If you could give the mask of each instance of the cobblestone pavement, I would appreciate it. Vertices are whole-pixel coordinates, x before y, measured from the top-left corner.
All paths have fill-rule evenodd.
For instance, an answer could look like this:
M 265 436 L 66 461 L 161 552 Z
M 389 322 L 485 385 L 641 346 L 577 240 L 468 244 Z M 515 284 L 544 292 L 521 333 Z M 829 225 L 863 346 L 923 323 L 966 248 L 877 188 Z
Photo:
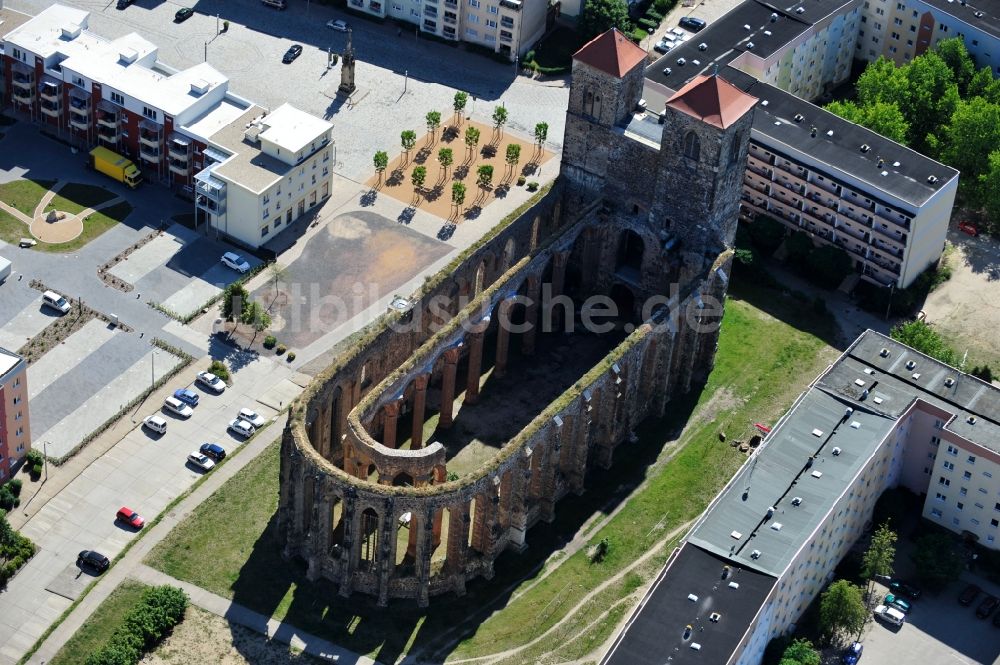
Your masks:
M 449 119 L 455 90 L 464 90 L 477 98 L 466 109 L 477 119 L 488 121 L 497 103 L 505 104 L 509 112 L 508 130 L 529 136 L 537 122 L 549 123 L 547 148 L 560 152 L 569 82 L 563 80 L 539 81 L 516 75 L 514 64 L 500 63 L 480 54 L 415 37 L 411 31 L 399 35 L 394 23 L 377 24 L 316 5 L 309 8 L 297 0 L 284 12 L 273 11 L 256 0 L 201 0 L 193 5 L 197 15 L 181 24 L 173 24 L 173 14 L 182 3 L 141 0 L 124 11 L 115 9 L 113 4 L 88 0 L 69 0 L 65 3 L 91 11 L 90 29 L 110 39 L 134 31 L 160 46 L 160 60 L 178 69 L 202 62 L 207 51 L 207 61 L 231 78 L 230 91 L 272 109 L 286 101 L 332 121 L 337 144 L 336 171 L 359 182 L 371 175 L 373 151 L 381 148 L 392 154 L 398 151 L 400 131 L 408 128 L 423 134 L 425 113 L 436 109 Z M 358 59 L 356 104 L 347 106 L 333 97 L 340 80 L 340 67 L 327 70 L 327 48 L 342 52 L 347 35 L 324 28 L 330 18 L 347 18 L 352 25 L 354 48 Z M 13 0 L 7 7 L 35 14 L 50 3 L 45 0 Z M 293 64 L 283 65 L 280 57 L 292 42 L 304 45 L 304 52 Z M 231 24 L 227 32 L 216 37 L 216 12 Z

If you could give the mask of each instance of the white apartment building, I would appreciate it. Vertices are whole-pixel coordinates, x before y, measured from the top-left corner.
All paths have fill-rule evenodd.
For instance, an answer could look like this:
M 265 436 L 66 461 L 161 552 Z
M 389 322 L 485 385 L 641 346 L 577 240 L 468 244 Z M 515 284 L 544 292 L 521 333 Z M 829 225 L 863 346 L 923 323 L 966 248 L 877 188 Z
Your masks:
M 672 665 L 691 663 L 757 665 L 771 639 L 789 632 L 809 604 L 832 579 L 834 569 L 869 522 L 875 502 L 884 490 L 901 485 L 924 497 L 924 516 L 989 548 L 1000 550 L 1000 390 L 873 331 L 864 332 L 799 398 L 698 521 L 602 661 L 603 665 L 659 665 L 668 653 Z
M 996 75 L 1000 75 L 1000 0 L 864 0 L 862 21 L 856 47 L 858 59 L 873 60 L 883 56 L 901 65 L 934 48 L 941 40 L 956 37 L 962 38 L 968 51 L 979 67 L 990 66 Z
M 433 34 L 445 39 L 472 43 L 509 57 L 512 61 L 523 54 L 544 34 L 548 9 L 548 0 L 348 0 L 348 7 L 353 10 L 381 17 L 389 17 L 413 23 L 421 32 Z
M 196 213 L 199 224 L 206 223 L 215 231 L 252 247 L 264 244 L 300 216 L 310 211 L 329 197 L 331 191 L 333 156 L 332 124 L 285 104 L 269 113 L 259 107 L 221 106 L 185 130 L 196 137 L 203 131 L 205 166 L 195 177 Z

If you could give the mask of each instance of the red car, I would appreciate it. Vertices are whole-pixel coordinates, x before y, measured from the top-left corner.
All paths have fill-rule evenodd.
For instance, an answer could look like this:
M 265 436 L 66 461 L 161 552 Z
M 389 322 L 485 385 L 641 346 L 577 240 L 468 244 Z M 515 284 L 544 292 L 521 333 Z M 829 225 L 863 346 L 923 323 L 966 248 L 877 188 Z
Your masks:
M 963 221 L 958 223 L 958 229 L 963 232 L 969 235 L 974 237 L 978 236 L 978 230 L 976 226 L 970 222 Z
M 136 529 L 140 529 L 145 525 L 145 520 L 138 513 L 127 507 L 121 507 L 116 515 L 116 518 Z

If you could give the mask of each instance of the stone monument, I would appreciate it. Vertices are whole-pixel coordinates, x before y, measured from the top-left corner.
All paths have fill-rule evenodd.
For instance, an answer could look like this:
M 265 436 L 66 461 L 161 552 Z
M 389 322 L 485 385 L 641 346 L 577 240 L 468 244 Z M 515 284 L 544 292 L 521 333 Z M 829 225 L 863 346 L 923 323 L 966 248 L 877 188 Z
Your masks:
M 348 96 L 352 95 L 356 91 L 355 78 L 355 57 L 352 44 L 352 30 L 348 28 L 348 35 L 346 47 L 342 57 L 341 72 L 341 83 L 338 89 L 338 93 Z

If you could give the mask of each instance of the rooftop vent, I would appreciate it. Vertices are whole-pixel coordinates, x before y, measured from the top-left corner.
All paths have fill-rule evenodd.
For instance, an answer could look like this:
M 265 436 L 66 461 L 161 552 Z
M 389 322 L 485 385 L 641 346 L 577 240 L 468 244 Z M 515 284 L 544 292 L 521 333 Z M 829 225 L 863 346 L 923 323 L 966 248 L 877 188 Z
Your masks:
M 669 75 L 672 73 L 672 69 L 669 67 L 667 67 L 663 69 L 663 74 L 668 75 Z
M 977 420 L 976 416 L 972 415 L 968 416 L 967 421 L 968 423 L 973 425 L 975 424 Z
M 921 374 L 919 373 L 914 373 L 913 372 L 912 377 L 914 380 L 919 380 L 919 379 L 921 376 Z
M 852 421 L 850 425 L 850 427 L 854 429 L 858 429 L 861 427 L 861 423 L 858 421 Z
M 707 43 L 703 42 L 698 45 L 699 52 L 700 51 L 706 51 L 708 47 Z
M 771 525 L 771 529 L 776 531 L 780 531 L 783 526 L 783 524 L 779 522 L 775 522 Z
M 746 46 L 747 50 L 752 50 L 754 47 L 755 46 L 753 42 L 747 42 Z
M 834 447 L 832 450 L 832 454 L 835 456 L 839 456 L 843 450 L 839 447 Z
M 863 379 L 859 378 L 854 381 L 854 382 L 857 386 L 861 387 L 865 386 L 866 383 Z
M 765 107 L 769 105 L 769 101 L 765 99 L 760 102 L 760 105 Z
M 888 357 L 890 354 L 889 349 L 885 347 L 882 347 L 880 351 L 880 356 L 883 357 Z
M 775 22 L 778 20 L 779 16 L 777 13 L 772 13 L 770 16 L 770 22 Z
M 210 86 L 209 82 L 202 79 L 195 81 L 190 83 L 190 92 L 195 95 L 199 96 L 204 94 L 209 91 Z
M 888 171 L 883 170 L 883 171 L 880 172 L 880 175 L 884 177 L 888 175 Z
M 692 593 L 687 596 L 688 601 L 697 602 L 699 598 L 697 595 Z
M 744 24 L 743 28 L 747 31 L 751 31 L 752 29 L 750 25 L 748 24 Z
M 678 66 L 683 66 L 685 63 L 686 65 L 686 59 L 682 57 L 680 58 L 678 58 L 677 63 Z
M 862 144 L 860 147 L 860 152 L 865 153 L 869 152 L 871 148 L 868 144 Z
M 818 470 L 814 470 L 813 472 L 812 470 L 811 476 L 818 479 L 822 477 L 822 472 Z
M 817 132 L 818 132 L 817 128 L 813 125 L 810 129 L 810 136 L 814 138 L 817 136 Z
M 727 579 L 730 575 L 731 571 L 731 567 L 728 565 L 724 565 L 723 567 L 722 578 L 723 580 Z
M 760 550 L 756 549 L 752 551 L 750 555 L 752 559 L 759 559 L 761 555 L 762 554 Z
M 681 638 L 685 641 L 689 639 L 693 631 L 693 626 L 689 624 L 685 626 L 684 631 Z
M 801 122 L 804 118 L 805 117 L 801 114 L 797 114 L 794 116 L 794 120 L 797 122 Z
M 823 431 L 817 428 L 814 428 L 811 432 L 813 436 L 818 437 L 822 437 L 824 433 Z
M 893 167 L 897 168 L 901 166 L 901 164 L 899 161 L 895 161 L 892 163 Z
M 883 398 L 879 397 L 875 397 L 874 399 L 873 397 L 873 402 L 877 405 L 879 405 L 883 403 Z
M 950 377 L 947 377 L 944 381 L 944 385 L 947 387 L 951 387 L 953 386 L 955 382 L 954 378 Z
M 73 26 L 65 27 L 61 28 L 61 37 L 66 40 L 71 40 L 77 38 L 81 34 L 81 30 L 80 26 L 72 25 Z
M 735 590 L 739 588 L 739 583 L 734 581 L 733 582 L 729 582 L 728 587 Z
M 877 158 L 877 167 L 879 168 L 883 168 L 884 164 L 884 160 L 879 155 Z
M 910 360 L 906 362 L 906 369 L 910 370 L 914 369 L 916 364 L 914 360 Z
M 700 651 L 701 647 L 702 646 L 698 643 L 691 642 L 690 648 L 696 651 Z
M 982 11 L 977 11 L 973 13 L 976 18 L 981 18 L 984 16 L 984 12 Z
M 775 511 L 775 507 L 771 506 L 767 509 L 766 516 L 766 518 L 769 519 L 774 515 Z
M 927 182 L 931 184 L 934 184 L 938 182 L 938 178 L 933 175 L 931 175 L 927 177 Z
M 797 506 L 801 505 L 802 501 L 802 497 L 793 497 L 792 501 L 791 502 L 793 506 Z
M 721 614 L 717 612 L 712 612 L 709 617 L 709 620 L 714 623 L 718 623 L 721 617 Z
M 735 530 L 730 533 L 730 537 L 731 537 L 738 540 L 742 538 L 742 533 L 738 531 Z
M 833 130 L 828 130 L 825 134 L 829 137 L 833 137 L 834 133 Z
M 700 66 L 701 64 L 701 62 L 699 60 L 695 59 L 693 61 L 692 59 L 692 64 L 694 64 L 696 66 Z
M 763 33 L 766 36 L 771 36 L 772 34 L 770 30 L 764 30 Z
M 800 14 L 804 13 L 805 9 L 801 6 L 796 9 L 796 13 L 799 14 Z

